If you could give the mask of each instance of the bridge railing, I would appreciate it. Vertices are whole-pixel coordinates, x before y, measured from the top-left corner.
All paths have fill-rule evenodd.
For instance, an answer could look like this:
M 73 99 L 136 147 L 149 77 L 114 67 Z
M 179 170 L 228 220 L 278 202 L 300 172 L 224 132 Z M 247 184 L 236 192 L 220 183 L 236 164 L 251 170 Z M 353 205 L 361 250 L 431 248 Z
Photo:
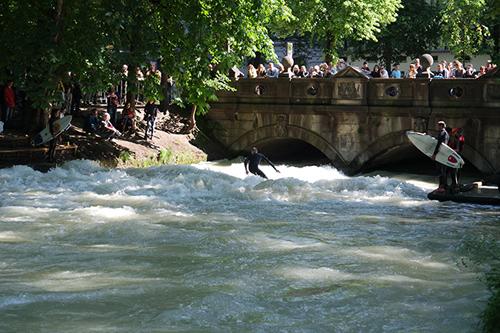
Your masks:
M 342 77 L 327 79 L 319 78 L 303 79 L 274 78 L 244 79 L 233 82 L 236 92 L 219 92 L 219 103 L 270 104 L 338 105 L 381 106 L 449 107 L 457 108 L 478 107 L 500 107 L 500 78 L 456 79 L 370 79 L 363 77 Z

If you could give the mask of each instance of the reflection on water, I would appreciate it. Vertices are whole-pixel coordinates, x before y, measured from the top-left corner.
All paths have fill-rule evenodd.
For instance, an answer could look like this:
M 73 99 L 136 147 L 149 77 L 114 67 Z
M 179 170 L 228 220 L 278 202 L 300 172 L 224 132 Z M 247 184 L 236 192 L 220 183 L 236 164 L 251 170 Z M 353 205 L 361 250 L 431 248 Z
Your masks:
M 145 169 L 108 170 L 88 161 L 75 161 L 45 174 L 22 166 L 0 170 L 0 332 L 44 331 L 48 332 L 131 331 L 285 331 L 392 332 L 413 331 L 452 332 L 477 331 L 479 316 L 490 293 L 480 279 L 477 268 L 461 265 L 464 239 L 474 239 L 486 232 L 494 236 L 500 213 L 492 207 L 433 202 L 426 200 L 426 193 L 435 186 L 433 177 L 374 173 L 361 177 L 348 177 L 331 167 L 304 167 L 278 166 L 280 173 L 264 166 L 264 172 L 274 179 L 267 180 L 245 175 L 242 163 L 205 163 L 193 166 L 168 166 Z

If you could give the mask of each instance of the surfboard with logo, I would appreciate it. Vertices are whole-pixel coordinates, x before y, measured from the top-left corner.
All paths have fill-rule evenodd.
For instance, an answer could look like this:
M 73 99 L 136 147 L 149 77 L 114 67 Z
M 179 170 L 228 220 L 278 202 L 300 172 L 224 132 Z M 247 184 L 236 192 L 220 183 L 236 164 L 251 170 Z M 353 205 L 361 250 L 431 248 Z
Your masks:
M 31 142 L 33 146 L 37 146 L 45 143 L 51 140 L 59 135 L 63 132 L 67 130 L 71 125 L 72 116 L 68 115 L 54 122 L 55 135 L 52 135 L 50 130 L 49 125 L 34 137 Z
M 407 131 L 406 134 L 409 140 L 414 144 L 416 148 L 429 157 L 432 157 L 434 151 L 437 144 L 437 139 L 429 135 L 422 133 L 411 131 Z M 438 162 L 446 166 L 453 168 L 461 168 L 465 163 L 461 156 L 451 148 L 442 142 L 435 159 Z

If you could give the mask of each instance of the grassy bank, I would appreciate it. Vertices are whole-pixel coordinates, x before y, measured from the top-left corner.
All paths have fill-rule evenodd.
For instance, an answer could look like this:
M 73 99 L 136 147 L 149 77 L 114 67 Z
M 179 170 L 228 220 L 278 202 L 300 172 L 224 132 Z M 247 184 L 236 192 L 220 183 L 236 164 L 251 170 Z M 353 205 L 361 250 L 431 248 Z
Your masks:
M 207 160 L 199 155 L 197 155 L 191 152 L 184 152 L 174 151 L 168 148 L 162 148 L 157 154 L 153 154 L 146 157 L 140 158 L 136 158 L 135 154 L 127 150 L 122 151 L 119 156 L 120 166 L 125 167 L 135 167 L 144 168 L 156 166 L 171 164 L 181 165 L 197 163 Z

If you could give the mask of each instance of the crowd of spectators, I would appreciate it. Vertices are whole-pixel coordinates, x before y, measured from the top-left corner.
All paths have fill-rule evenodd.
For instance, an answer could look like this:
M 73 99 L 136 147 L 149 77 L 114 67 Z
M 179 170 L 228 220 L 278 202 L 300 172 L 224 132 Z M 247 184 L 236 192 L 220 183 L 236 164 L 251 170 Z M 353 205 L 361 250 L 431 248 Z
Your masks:
M 371 68 L 366 61 L 357 69 L 369 78 L 412 78 L 425 77 L 438 79 L 471 78 L 477 78 L 485 74 L 497 66 L 489 61 L 483 66 L 476 70 L 472 64 L 470 63 L 465 66 L 458 60 L 454 60 L 450 62 L 444 60 L 438 63 L 432 68 L 426 70 L 421 66 L 419 57 L 409 64 L 407 72 L 401 71 L 399 64 L 393 65 L 391 69 L 387 68 L 382 64 L 376 64 Z M 347 62 L 342 58 L 334 65 L 326 62 L 310 67 L 295 65 L 286 70 L 282 64 L 270 62 L 267 65 L 267 69 L 263 64 L 259 64 L 256 68 L 251 62 L 247 67 L 247 74 L 237 71 L 233 72 L 235 80 L 244 77 L 252 79 L 257 78 L 275 78 L 279 77 L 296 78 L 330 78 L 348 66 Z
M 138 119 L 134 109 L 130 104 L 126 104 L 127 86 L 127 78 L 129 74 L 128 65 L 123 65 L 121 72 L 121 79 L 115 86 L 110 88 L 106 93 L 89 95 L 83 94 L 79 83 L 74 75 L 70 73 L 66 84 L 61 88 L 63 99 L 60 115 L 78 114 L 82 103 L 91 104 L 106 102 L 108 116 L 101 115 L 101 120 L 109 116 L 109 122 L 122 133 L 129 134 L 135 133 L 137 128 L 136 123 Z M 407 71 L 402 71 L 397 63 L 390 68 L 386 68 L 383 64 L 374 64 L 372 68 L 366 61 L 357 69 L 369 78 L 414 78 L 425 77 L 437 79 L 469 79 L 478 78 L 497 67 L 490 60 L 483 66 L 477 69 L 470 63 L 464 66 L 458 59 L 448 62 L 444 60 L 437 63 L 431 68 L 424 69 L 418 58 L 408 65 Z M 246 75 L 236 68 L 232 72 L 236 79 L 246 77 L 251 79 L 258 78 L 276 78 L 280 77 L 293 78 L 330 78 L 349 66 L 345 59 L 340 58 L 335 64 L 325 62 L 308 68 L 303 65 L 295 65 L 286 69 L 282 64 L 270 62 L 266 65 L 260 64 L 256 66 L 248 63 Z M 15 82 L 8 80 L 0 88 L 0 133 L 4 124 L 9 128 L 14 117 L 22 118 L 20 110 L 24 100 L 22 91 L 15 89 Z M 138 90 L 137 100 L 147 102 L 148 109 L 152 109 L 152 101 L 145 101 L 142 89 L 150 76 L 158 76 L 161 80 L 161 72 L 156 69 L 156 64 L 152 62 L 149 68 L 136 67 L 134 71 L 137 78 Z M 148 130 L 145 139 L 151 138 L 155 123 L 157 109 L 143 119 L 148 125 Z M 89 120 L 87 126 L 88 132 L 96 132 L 93 128 L 102 123 L 93 123 Z M 119 120 L 118 108 L 124 106 Z

